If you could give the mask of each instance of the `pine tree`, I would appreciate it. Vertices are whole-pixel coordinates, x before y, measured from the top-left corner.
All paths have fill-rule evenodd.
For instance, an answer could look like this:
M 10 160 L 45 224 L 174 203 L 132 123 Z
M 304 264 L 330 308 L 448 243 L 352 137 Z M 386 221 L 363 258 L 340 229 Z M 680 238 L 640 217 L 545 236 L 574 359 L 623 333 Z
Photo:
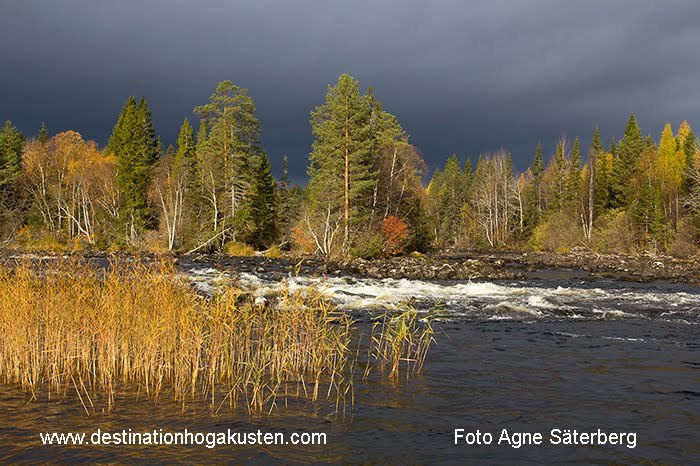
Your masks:
M 193 112 L 202 119 L 197 144 L 198 159 L 207 173 L 203 173 L 203 184 L 207 186 L 205 196 L 209 202 L 214 230 L 221 228 L 230 232 L 234 240 L 237 234 L 245 229 L 243 217 L 249 212 L 252 181 L 258 157 L 262 156 L 261 125 L 256 115 L 255 103 L 246 90 L 227 80 L 219 83 L 208 104 L 196 107 Z
M 634 114 L 631 114 L 628 121 L 624 136 L 617 147 L 612 169 L 610 180 L 610 201 L 611 207 L 616 208 L 627 206 L 632 198 L 630 190 L 630 181 L 638 166 L 638 160 L 640 155 L 647 145 L 635 118 Z
M 375 143 L 370 122 L 370 103 L 368 97 L 360 95 L 358 82 L 348 75 L 343 73 L 336 85 L 327 89 L 326 102 L 313 111 L 311 121 L 314 137 L 308 172 L 310 179 L 308 186 L 312 210 L 320 214 L 329 209 L 333 216 L 339 215 L 343 226 L 343 244 L 348 247 L 351 226 L 358 226 L 366 221 L 371 210 L 372 190 L 375 184 L 376 174 L 373 170 L 375 153 Z
M 271 168 L 267 157 L 263 152 L 259 158 L 253 181 L 251 196 L 250 209 L 251 230 L 248 236 L 248 241 L 258 248 L 268 247 L 277 237 L 277 207 L 276 182 L 271 173 Z

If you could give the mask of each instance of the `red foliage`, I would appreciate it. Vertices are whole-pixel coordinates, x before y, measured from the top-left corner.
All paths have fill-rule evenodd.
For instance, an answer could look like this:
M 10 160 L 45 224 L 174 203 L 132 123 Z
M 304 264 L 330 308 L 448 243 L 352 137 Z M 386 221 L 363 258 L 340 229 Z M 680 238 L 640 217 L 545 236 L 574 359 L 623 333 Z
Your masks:
M 382 221 L 381 232 L 384 240 L 385 250 L 388 254 L 393 255 L 402 252 L 409 235 L 409 229 L 407 224 L 402 220 L 394 216 L 389 216 Z

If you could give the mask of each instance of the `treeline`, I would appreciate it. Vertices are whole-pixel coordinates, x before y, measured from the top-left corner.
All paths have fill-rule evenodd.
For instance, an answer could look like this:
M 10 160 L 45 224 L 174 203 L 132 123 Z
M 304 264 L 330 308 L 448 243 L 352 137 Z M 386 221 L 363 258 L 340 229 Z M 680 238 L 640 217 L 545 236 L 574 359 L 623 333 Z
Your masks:
M 261 125 L 249 92 L 227 81 L 219 83 L 209 102 L 193 109 L 200 122 L 196 133 L 188 118 L 183 121 L 176 144 L 164 149 L 154 127 L 146 100 L 130 97 L 118 117 L 107 146 L 102 149 L 71 130 L 49 137 L 44 124 L 36 137 L 27 139 L 8 121 L 0 133 L 0 229 L 5 244 L 29 248 L 61 250 L 76 249 L 251 253 L 253 249 L 281 248 L 327 256 L 350 255 L 371 258 L 442 246 L 566 250 L 579 246 L 602 251 L 669 251 L 681 254 L 696 253 L 700 219 L 700 169 L 697 140 L 686 121 L 674 132 L 667 124 L 657 144 L 650 135 L 645 136 L 631 115 L 623 139 L 604 148 L 596 128 L 589 149 L 583 153 L 578 139 L 561 138 L 547 163 L 538 144 L 531 168 L 518 175 L 506 150 L 482 155 L 474 165 L 468 159 L 464 165 L 453 155 L 424 187 L 426 165 L 395 116 L 384 110 L 370 87 L 363 94 L 357 81 L 345 74 L 328 90 L 324 104 L 310 112 L 314 140 L 308 163 L 308 186 L 290 186 L 285 155 L 280 180 L 275 180 L 261 141 Z
M 470 160 L 462 168 L 455 156 L 450 158 L 442 171 L 436 171 L 428 187 L 428 207 L 431 229 L 436 244 L 444 246 L 480 245 L 490 247 L 519 247 L 540 250 L 566 250 L 579 247 L 605 252 L 669 251 L 681 255 L 697 253 L 700 228 L 700 168 L 697 139 L 685 120 L 674 135 L 670 123 L 665 126 L 657 144 L 650 135 L 643 135 L 634 115 L 630 115 L 623 138 L 617 143 L 613 138 L 607 150 L 603 145 L 596 127 L 589 148 L 582 154 L 578 137 L 571 141 L 564 136 L 557 141 L 555 150 L 545 165 L 541 143 L 536 148 L 531 167 L 521 174 L 514 173 L 510 154 L 504 150 L 480 156 L 474 170 Z

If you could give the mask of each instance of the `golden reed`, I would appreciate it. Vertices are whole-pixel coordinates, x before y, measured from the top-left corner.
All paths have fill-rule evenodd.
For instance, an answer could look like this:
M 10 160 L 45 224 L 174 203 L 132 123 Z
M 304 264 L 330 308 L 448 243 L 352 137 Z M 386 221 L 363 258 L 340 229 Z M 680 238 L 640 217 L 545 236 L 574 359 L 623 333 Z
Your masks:
M 337 414 L 354 402 L 354 376 L 360 352 L 351 350 L 352 339 L 358 335 L 349 316 L 336 310 L 329 298 L 316 288 L 292 291 L 286 286 L 271 305 L 258 305 L 231 285 L 221 284 L 212 297 L 201 297 L 171 262 L 114 261 L 105 269 L 72 259 L 33 263 L 28 260 L 0 266 L 0 383 L 20 385 L 32 398 L 77 395 L 87 415 L 113 408 L 117 394 L 132 388 L 154 400 L 167 395 L 183 405 L 197 399 L 206 399 L 216 413 L 224 406 L 257 415 L 273 412 L 280 402 L 296 399 L 333 401 Z M 366 377 L 377 361 L 382 374 L 397 380 L 402 361 L 408 373 L 420 371 L 432 338 L 432 326 L 418 321 L 415 312 L 406 311 L 395 317 L 383 316 L 373 328 L 365 373 Z

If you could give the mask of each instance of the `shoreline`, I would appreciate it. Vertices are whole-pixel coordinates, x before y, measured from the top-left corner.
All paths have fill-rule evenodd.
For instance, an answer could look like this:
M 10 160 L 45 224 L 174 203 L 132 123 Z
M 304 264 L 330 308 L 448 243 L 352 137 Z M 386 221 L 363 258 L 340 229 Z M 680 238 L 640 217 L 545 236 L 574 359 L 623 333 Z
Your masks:
M 281 258 L 269 258 L 263 255 L 247 256 L 230 256 L 218 254 L 166 254 L 180 263 L 209 263 L 218 268 L 260 273 L 273 272 L 285 274 L 298 272 L 313 275 L 347 275 L 381 279 L 448 280 L 528 280 L 546 278 L 577 278 L 586 280 L 607 279 L 636 282 L 665 281 L 700 286 L 700 257 L 679 258 L 666 255 L 651 255 L 603 254 L 580 250 L 564 253 L 503 250 L 487 250 L 451 249 L 422 254 L 415 254 L 373 260 L 351 259 L 326 260 L 312 256 L 300 256 L 286 255 Z M 90 258 L 135 257 L 157 258 L 164 256 L 151 253 L 108 253 L 100 251 L 86 251 L 75 254 L 66 254 L 16 249 L 2 249 L 0 255 L 4 259 L 27 257 L 41 258 L 74 256 Z

